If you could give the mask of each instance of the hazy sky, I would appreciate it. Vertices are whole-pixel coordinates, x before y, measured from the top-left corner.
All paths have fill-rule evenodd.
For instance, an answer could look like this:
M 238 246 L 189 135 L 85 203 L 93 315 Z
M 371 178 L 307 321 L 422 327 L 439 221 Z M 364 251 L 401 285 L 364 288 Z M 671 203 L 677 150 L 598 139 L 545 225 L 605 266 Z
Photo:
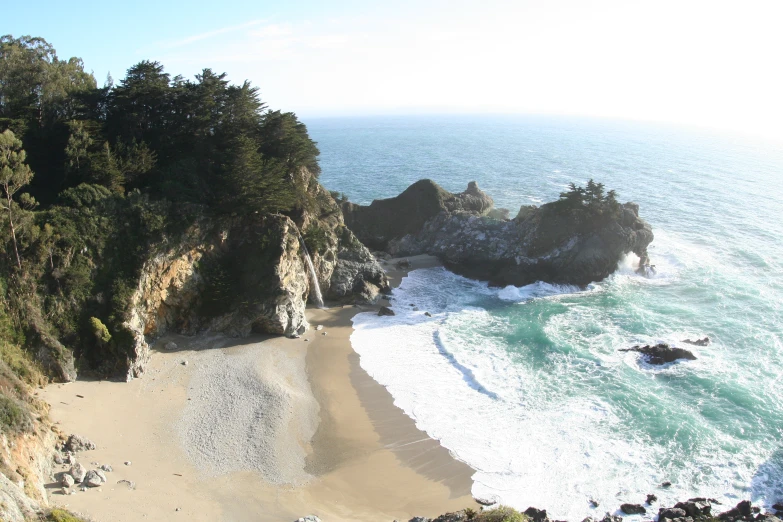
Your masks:
M 102 84 L 108 70 L 119 81 L 128 67 L 143 59 L 159 60 L 171 74 L 191 76 L 207 66 L 239 83 L 246 78 L 261 88 L 263 99 L 273 108 L 294 111 L 303 118 L 321 115 L 441 112 L 511 112 L 567 114 L 674 122 L 744 131 L 783 138 L 783 72 L 781 68 L 783 4 L 780 0 L 694 1 L 590 1 L 562 0 L 378 1 L 242 0 L 173 2 L 142 0 L 134 2 L 46 1 L 15 3 L 3 9 L 0 33 L 39 35 L 53 43 L 61 57 L 80 56 Z

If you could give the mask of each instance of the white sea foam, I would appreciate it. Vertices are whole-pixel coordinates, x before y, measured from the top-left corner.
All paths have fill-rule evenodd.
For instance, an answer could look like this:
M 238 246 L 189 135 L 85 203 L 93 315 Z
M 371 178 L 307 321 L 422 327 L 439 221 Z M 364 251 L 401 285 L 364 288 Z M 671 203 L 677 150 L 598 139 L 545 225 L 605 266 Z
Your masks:
M 617 348 L 647 338 L 628 336 L 605 308 L 579 306 L 578 300 L 597 293 L 542 283 L 516 288 L 493 289 L 437 268 L 411 272 L 396 291 L 396 316 L 356 315 L 351 342 L 361 357 L 361 366 L 392 393 L 396 404 L 430 435 L 475 469 L 473 495 L 497 498 L 522 510 L 531 505 L 548 509 L 551 516 L 575 520 L 616 508 L 622 502 L 640 503 L 647 493 L 656 493 L 664 503 L 699 495 L 725 499 L 727 504 L 749 493 L 753 477 L 752 471 L 763 461 L 763 450 L 742 447 L 733 437 L 721 432 L 685 456 L 669 445 L 657 443 L 629 419 L 638 416 L 640 423 L 647 422 L 643 409 L 647 400 L 661 400 L 672 413 L 672 422 L 684 424 L 673 432 L 702 429 L 692 421 L 700 416 L 700 404 L 682 404 L 665 395 L 651 379 L 658 375 L 676 378 L 700 368 L 694 364 L 651 368 L 639 363 L 634 354 L 617 352 Z M 546 342 L 533 336 L 520 346 L 508 346 L 517 325 L 499 313 L 490 313 L 485 306 L 533 305 L 540 299 L 565 299 L 566 312 L 539 319 Z M 626 394 L 637 405 L 588 393 L 590 380 L 601 384 L 609 394 Z M 587 346 L 585 350 L 550 351 L 546 341 L 562 347 Z M 656 488 L 665 479 L 675 483 L 668 491 Z M 638 276 L 632 271 L 618 277 L 635 280 Z M 599 510 L 590 507 L 588 499 L 600 501 Z M 544 358 L 547 364 L 535 364 L 536 358 Z M 408 304 L 413 302 L 421 311 L 413 311 Z

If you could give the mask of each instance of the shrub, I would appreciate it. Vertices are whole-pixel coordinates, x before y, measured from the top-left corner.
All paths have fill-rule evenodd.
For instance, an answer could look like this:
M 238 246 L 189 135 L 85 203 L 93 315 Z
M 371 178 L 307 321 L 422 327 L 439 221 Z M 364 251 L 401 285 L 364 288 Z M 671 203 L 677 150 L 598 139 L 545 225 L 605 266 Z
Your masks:
M 106 344 L 111 340 L 111 335 L 108 329 L 98 318 L 94 317 L 90 317 L 89 321 L 92 331 L 99 343 Z
M 84 520 L 75 516 L 67 511 L 59 508 L 55 508 L 48 514 L 46 520 L 49 522 L 84 522 Z
M 32 430 L 32 422 L 29 415 L 21 405 L 17 401 L 10 397 L 4 395 L 0 395 L 0 427 L 3 431 L 15 433 L 26 431 Z

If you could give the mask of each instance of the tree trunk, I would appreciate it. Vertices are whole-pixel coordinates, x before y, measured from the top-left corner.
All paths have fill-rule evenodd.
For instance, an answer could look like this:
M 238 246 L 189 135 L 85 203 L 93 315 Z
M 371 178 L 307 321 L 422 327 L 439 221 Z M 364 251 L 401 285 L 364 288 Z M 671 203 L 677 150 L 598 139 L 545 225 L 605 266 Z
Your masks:
M 15 228 L 12 216 L 12 206 L 11 208 L 12 201 L 7 186 L 6 191 L 8 203 L 9 221 L 13 244 L 18 268 L 21 273 L 21 269 L 22 270 L 20 258 L 18 250 L 17 241 L 15 234 Z

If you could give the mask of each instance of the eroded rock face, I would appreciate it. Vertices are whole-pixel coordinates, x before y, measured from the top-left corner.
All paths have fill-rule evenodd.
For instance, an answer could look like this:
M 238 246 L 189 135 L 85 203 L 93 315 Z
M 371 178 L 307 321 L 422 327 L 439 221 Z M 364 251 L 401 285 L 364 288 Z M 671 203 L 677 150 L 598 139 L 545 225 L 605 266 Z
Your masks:
M 384 249 L 395 256 L 426 254 L 438 256 L 451 270 L 476 279 L 487 280 L 492 284 L 521 286 L 539 281 L 583 286 L 606 277 L 615 270 L 622 257 L 632 252 L 647 260 L 647 247 L 654 237 L 650 226 L 639 217 L 637 204 L 629 203 L 621 206 L 613 213 L 594 214 L 584 210 L 569 210 L 552 203 L 536 208 L 528 208 L 515 219 L 506 222 L 482 215 L 490 209 L 491 199 L 464 195 L 479 190 L 476 186 L 460 195 L 445 196 L 441 188 L 431 182 L 432 186 L 417 187 L 413 194 L 430 194 L 430 198 L 409 196 L 416 183 L 397 198 L 378 201 L 367 207 L 352 206 L 349 210 L 353 218 L 345 220 L 359 238 L 375 248 Z M 392 211 L 402 215 L 412 214 L 408 219 L 392 218 Z M 467 202 L 449 206 L 449 201 Z M 405 204 L 414 206 L 406 211 Z
M 222 230 L 207 231 L 195 226 L 176 246 L 153 257 L 144 265 L 138 285 L 131 299 L 131 313 L 124 326 L 132 333 L 134 341 L 132 355 L 128 358 L 126 379 L 142 375 L 150 357 L 150 340 L 168 331 L 190 334 L 205 330 L 225 333 L 232 336 L 245 336 L 253 332 L 288 334 L 304 330 L 308 326 L 304 312 L 310 285 L 299 242 L 299 230 L 290 218 L 280 215 L 244 217 Z M 230 295 L 215 298 L 213 286 L 219 282 Z
M 475 182 L 470 182 L 466 191 L 459 194 L 452 194 L 429 179 L 416 182 L 399 195 L 393 198 L 372 201 L 368 207 L 346 202 L 341 207 L 346 225 L 360 241 L 370 248 L 377 250 L 386 250 L 389 241 L 411 234 L 415 234 L 430 220 L 441 212 L 467 212 L 477 215 L 483 215 L 489 212 L 493 205 L 493 200 L 479 189 Z
M 327 298 L 335 300 L 344 300 L 349 297 L 356 301 L 367 302 L 375 302 L 380 292 L 389 291 L 389 283 L 384 271 L 373 255 L 354 235 L 349 229 L 343 227 L 339 239 L 339 249 L 337 253 L 337 261 L 330 279 L 328 287 Z

